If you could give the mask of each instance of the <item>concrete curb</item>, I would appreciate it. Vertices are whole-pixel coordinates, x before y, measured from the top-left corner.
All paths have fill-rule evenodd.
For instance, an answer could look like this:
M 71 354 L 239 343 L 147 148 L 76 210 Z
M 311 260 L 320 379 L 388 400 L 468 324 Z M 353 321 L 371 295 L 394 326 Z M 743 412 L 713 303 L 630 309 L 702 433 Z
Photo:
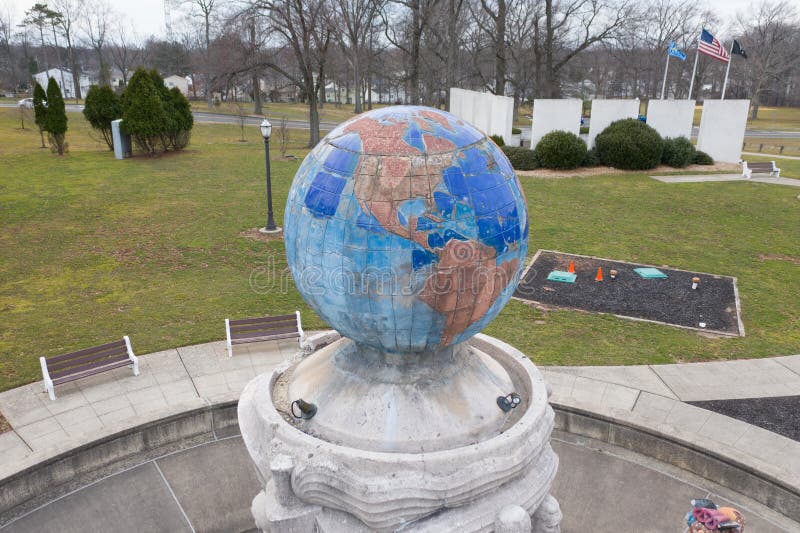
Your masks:
M 17 508 L 31 502 L 34 507 L 44 496 L 69 486 L 79 479 L 135 456 L 156 454 L 184 441 L 198 439 L 202 441 L 220 438 L 238 433 L 237 400 L 189 410 L 125 429 L 50 457 L 0 480 L 0 527 L 11 520 L 18 512 Z
M 179 413 L 123 430 L 51 457 L 0 480 L 0 527 L 17 516 L 48 501 L 53 494 L 67 492 L 79 480 L 99 470 L 113 468 L 115 464 L 141 455 L 158 455 L 184 441 L 203 442 L 238 434 L 237 401 L 228 401 Z M 553 402 L 556 414 L 555 429 L 570 434 L 594 439 L 650 457 L 713 481 L 727 488 L 748 496 L 791 519 L 800 522 L 800 489 L 759 469 L 756 465 L 700 446 L 680 437 L 597 412 Z

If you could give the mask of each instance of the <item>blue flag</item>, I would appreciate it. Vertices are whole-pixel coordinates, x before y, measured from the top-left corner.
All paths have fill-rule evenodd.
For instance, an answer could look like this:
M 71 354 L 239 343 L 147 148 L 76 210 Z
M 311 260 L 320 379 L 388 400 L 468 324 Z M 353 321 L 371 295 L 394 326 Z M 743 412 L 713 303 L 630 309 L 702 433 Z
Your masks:
M 668 55 L 680 59 L 681 61 L 685 61 L 686 57 L 685 53 L 678 49 L 677 45 L 674 41 L 670 41 L 668 49 Z

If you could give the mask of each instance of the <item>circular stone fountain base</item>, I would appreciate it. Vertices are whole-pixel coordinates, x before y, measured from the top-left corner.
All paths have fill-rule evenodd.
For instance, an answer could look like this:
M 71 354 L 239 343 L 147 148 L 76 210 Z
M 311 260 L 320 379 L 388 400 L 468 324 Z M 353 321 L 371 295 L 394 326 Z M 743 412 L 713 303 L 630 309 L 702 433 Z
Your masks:
M 262 480 L 269 480 L 253 502 L 253 513 L 260 529 L 276 532 L 318 530 L 325 532 L 356 531 L 360 528 L 382 531 L 488 531 L 505 528 L 503 521 L 519 515 L 517 506 L 532 516 L 533 532 L 557 532 L 561 514 L 557 502 L 548 494 L 559 463 L 549 443 L 555 416 L 547 401 L 546 384 L 537 369 L 519 350 L 482 334 L 465 345 L 445 354 L 413 363 L 420 373 L 404 373 L 394 362 L 376 354 L 353 355 L 351 341 L 343 340 L 321 349 L 296 365 L 254 379 L 243 392 L 238 406 L 241 434 Z M 288 403 L 302 393 L 307 401 L 318 403 L 318 415 L 296 424 L 288 413 Z M 520 407 L 506 414 L 497 406 L 496 397 L 513 391 L 522 398 Z M 357 388 L 365 370 L 376 387 Z M 420 405 L 425 415 L 409 420 Z M 349 363 L 347 355 L 369 359 Z M 447 405 L 454 398 L 463 406 Z M 451 390 L 436 391 L 447 384 Z M 455 363 L 459 370 L 446 370 Z M 338 388 L 356 387 L 355 391 Z
M 494 359 L 473 346 L 463 343 L 434 352 L 410 353 L 396 355 L 383 353 L 343 338 L 321 349 L 280 375 L 273 393 L 273 402 L 279 411 L 290 413 L 291 402 L 299 398 L 314 403 L 318 409 L 313 418 L 308 420 L 289 419 L 301 430 L 329 442 L 369 451 L 414 453 L 446 450 L 480 442 L 500 433 L 511 422 L 510 416 L 498 408 L 497 398 L 508 394 L 516 388 L 507 370 Z M 521 414 L 528 405 L 523 405 L 514 415 Z

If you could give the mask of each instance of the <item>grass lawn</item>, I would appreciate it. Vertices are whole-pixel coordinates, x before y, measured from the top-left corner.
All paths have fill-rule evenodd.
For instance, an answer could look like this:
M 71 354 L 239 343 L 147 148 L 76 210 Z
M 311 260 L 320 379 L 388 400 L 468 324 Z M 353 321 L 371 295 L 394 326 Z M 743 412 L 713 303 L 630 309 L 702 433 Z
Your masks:
M 308 105 L 301 103 L 272 103 L 268 102 L 263 105 L 264 114 L 272 118 L 286 117 L 287 119 L 302 120 L 309 120 Z M 320 118 L 322 122 L 340 123 L 355 115 L 353 104 L 341 104 L 325 103 L 320 112 Z M 219 113 L 239 115 L 240 111 L 236 104 L 223 102 L 218 106 L 208 107 L 206 101 L 191 101 L 192 111 Z M 244 114 L 253 114 L 253 103 L 242 103 L 241 107 Z M 383 104 L 373 104 L 374 108 L 386 106 Z
M 754 120 L 750 119 L 748 114 L 747 127 L 758 130 L 776 130 L 793 131 L 800 130 L 800 108 L 794 107 L 765 107 L 763 106 L 759 108 L 758 119 Z M 693 124 L 699 127 L 702 111 L 702 106 L 698 104 L 695 108 Z M 765 141 L 773 142 L 771 140 L 765 139 Z
M 171 347 L 222 339 L 224 318 L 289 312 L 298 307 L 309 330 L 325 325 L 309 311 L 291 284 L 285 292 L 264 286 L 265 269 L 285 267 L 282 241 L 262 242 L 242 237 L 242 233 L 265 223 L 262 143 L 256 127 L 246 129 L 249 142 L 240 144 L 238 126 L 196 125 L 190 147 L 182 153 L 117 161 L 94 137 L 78 114 L 70 114 L 69 154 L 61 158 L 39 148 L 36 130 L 19 130 L 14 109 L 0 109 L 0 221 L 4 230 L 0 234 L 0 390 L 40 379 L 37 357 L 65 352 L 130 335 L 135 352 L 142 354 Z M 800 352 L 799 248 L 800 206 L 794 189 L 755 183 L 664 184 L 640 175 L 556 179 L 522 178 L 532 220 L 530 250 L 541 248 L 738 276 L 746 338 L 710 338 L 675 328 L 574 311 L 540 311 L 513 300 L 486 331 L 512 343 L 541 364 L 635 364 L 767 356 Z M 299 161 L 272 161 L 276 219 L 282 220 L 284 199 Z M 306 134 L 294 132 L 291 152 L 302 157 Z
M 756 152 L 761 152 L 766 154 L 783 155 L 796 157 L 800 157 L 800 138 L 771 138 L 745 137 L 745 143 L 743 151 Z M 781 147 L 783 147 L 783 151 L 781 153 Z

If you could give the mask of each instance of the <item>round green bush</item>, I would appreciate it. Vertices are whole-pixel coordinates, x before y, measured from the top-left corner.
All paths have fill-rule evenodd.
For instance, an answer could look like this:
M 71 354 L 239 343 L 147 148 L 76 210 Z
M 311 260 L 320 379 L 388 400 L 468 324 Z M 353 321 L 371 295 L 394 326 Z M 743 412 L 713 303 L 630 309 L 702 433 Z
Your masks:
M 601 163 L 618 169 L 639 170 L 653 169 L 660 164 L 663 151 L 663 141 L 660 135 L 651 127 L 636 119 L 623 119 L 612 123 L 595 138 L 595 148 Z
M 585 142 L 573 133 L 562 131 L 553 131 L 543 136 L 537 145 L 535 150 L 542 167 L 553 169 L 574 169 L 581 165 L 583 160 L 586 155 L 587 149 Z
M 503 137 L 500 135 L 495 134 L 490 136 L 490 137 L 498 146 L 503 147 L 505 144 Z
M 106 85 L 99 86 L 91 85 L 86 95 L 83 113 L 85 118 L 94 129 L 100 132 L 107 145 L 109 150 L 113 150 L 113 140 L 111 122 L 122 117 L 122 107 L 118 96 L 110 86 Z
M 598 157 L 595 149 L 587 150 L 586 154 L 582 161 L 580 166 L 585 167 L 595 167 L 600 166 L 601 163 Z
M 515 170 L 534 170 L 540 166 L 536 153 L 532 150 L 523 147 L 503 146 L 502 149 L 508 158 Z
M 713 165 L 714 161 L 712 157 L 706 153 L 697 149 L 694 154 L 693 160 L 693 164 L 702 165 Z
M 695 149 L 690 140 L 685 137 L 678 137 L 676 138 L 668 138 L 664 139 L 664 145 L 662 157 L 662 163 L 675 168 L 683 168 L 692 163 L 695 153 Z

